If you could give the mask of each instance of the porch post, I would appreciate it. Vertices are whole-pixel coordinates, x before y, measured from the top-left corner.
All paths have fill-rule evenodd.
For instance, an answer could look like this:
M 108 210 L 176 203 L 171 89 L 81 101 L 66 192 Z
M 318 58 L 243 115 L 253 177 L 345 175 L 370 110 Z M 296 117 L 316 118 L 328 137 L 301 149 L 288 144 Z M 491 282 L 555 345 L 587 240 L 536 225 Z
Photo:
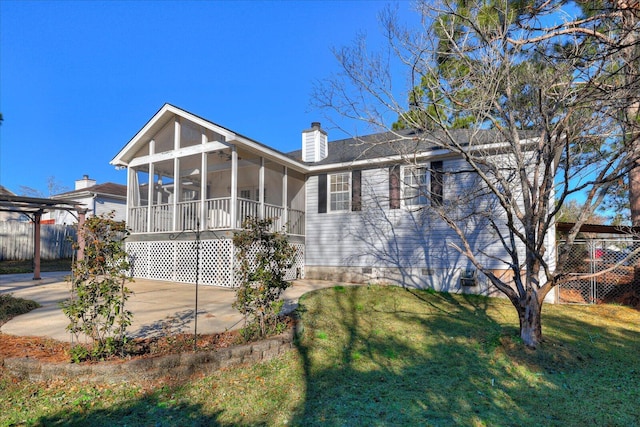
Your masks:
M 34 263 L 33 261 L 34 273 L 33 280 L 41 280 L 40 271 L 40 253 L 41 247 L 40 243 L 41 237 L 41 223 L 42 209 L 34 213 Z
M 125 216 L 125 223 L 128 227 L 130 223 L 130 213 L 129 213 L 132 203 L 132 191 L 134 191 L 132 187 L 132 183 L 133 181 L 132 177 L 133 169 L 127 166 L 127 180 L 126 185 L 127 191 L 126 195 Z
M 178 201 L 180 197 L 180 163 L 179 158 L 175 157 L 174 162 L 173 183 L 174 187 L 172 208 L 173 216 L 172 229 L 175 231 L 182 230 L 183 226 L 180 225 L 181 216 L 178 211 Z M 181 127 L 180 118 L 176 116 L 174 128 L 174 150 L 178 151 L 180 148 Z
M 180 159 L 175 157 L 174 162 L 174 178 L 173 182 L 174 186 L 172 209 L 173 213 L 173 231 L 180 231 L 184 228 L 184 224 L 182 221 L 182 213 L 179 208 L 178 201 L 180 197 L 181 193 L 180 188 L 181 184 L 180 179 Z
M 235 145 L 232 145 L 231 148 L 231 189 L 230 187 L 231 195 L 230 208 L 231 228 L 235 229 L 239 228 L 238 224 L 237 211 L 237 207 L 238 199 L 237 201 L 238 168 L 238 160 L 237 149 Z
M 207 159 L 208 153 L 204 152 L 201 155 L 201 170 L 200 177 L 201 181 L 200 194 L 200 230 L 205 230 L 209 227 L 208 220 L 207 215 L 208 215 L 206 203 L 207 197 L 207 172 L 208 166 Z M 208 143 L 205 132 L 202 132 L 202 144 Z
M 282 225 L 288 233 L 289 230 L 288 225 L 288 169 L 285 165 L 283 168 L 282 189 L 282 196 L 283 200 L 282 204 L 283 206 L 282 221 Z
M 264 168 L 264 157 L 260 157 L 259 180 L 259 218 L 263 220 L 265 215 L 264 196 L 264 177 L 265 173 Z
M 147 219 L 147 232 L 152 232 L 152 221 L 153 215 L 152 217 L 153 202 L 155 195 L 155 180 L 154 164 L 149 162 L 149 173 L 148 192 L 147 196 L 148 200 Z

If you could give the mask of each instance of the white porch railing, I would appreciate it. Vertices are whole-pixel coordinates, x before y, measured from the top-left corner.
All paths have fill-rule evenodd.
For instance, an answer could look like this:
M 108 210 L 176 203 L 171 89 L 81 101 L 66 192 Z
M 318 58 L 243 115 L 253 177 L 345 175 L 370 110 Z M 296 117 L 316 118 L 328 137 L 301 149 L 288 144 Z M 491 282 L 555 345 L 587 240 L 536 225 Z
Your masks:
M 233 228 L 231 223 L 230 202 L 230 198 L 218 198 L 206 200 L 206 211 L 208 216 L 206 224 L 208 229 L 229 229 Z
M 181 230 L 195 230 L 199 228 L 198 220 L 200 216 L 200 201 L 191 201 L 187 202 L 179 202 L 177 205 L 179 222 L 178 223 L 178 228 Z
M 151 232 L 162 232 L 173 231 L 173 204 L 159 204 L 151 207 Z
M 205 200 L 205 221 L 201 221 L 201 228 L 212 230 L 227 230 L 239 228 L 246 217 L 260 217 L 260 203 L 253 200 L 238 198 L 235 221 L 232 221 L 231 212 L 231 198 L 226 197 Z M 200 201 L 177 202 L 177 209 L 178 219 L 177 224 L 178 230 L 173 230 L 173 204 L 155 205 L 151 207 L 151 226 L 149 232 L 166 232 L 186 230 L 195 230 L 200 216 Z M 286 224 L 286 231 L 291 234 L 304 235 L 304 223 L 305 213 L 299 210 L 287 209 L 287 223 L 284 222 L 284 207 L 264 203 L 264 218 L 273 218 L 273 231 L 281 231 Z M 129 227 L 133 233 L 142 233 L 147 232 L 147 219 L 148 207 L 134 207 L 129 209 Z
M 288 208 L 288 214 L 287 231 L 289 234 L 300 235 L 305 235 L 305 212 L 303 211 Z
M 148 206 L 143 206 L 141 207 L 133 207 L 129 209 L 128 226 L 133 233 L 141 233 L 147 231 L 147 218 Z
M 280 206 L 265 204 L 264 218 L 270 218 L 273 220 L 272 227 L 272 231 L 283 231 L 284 224 L 283 219 L 284 208 Z
M 236 227 L 238 228 L 242 227 L 243 220 L 248 217 L 259 217 L 260 209 L 260 204 L 259 202 L 247 199 L 238 198 L 238 207 L 237 212 Z

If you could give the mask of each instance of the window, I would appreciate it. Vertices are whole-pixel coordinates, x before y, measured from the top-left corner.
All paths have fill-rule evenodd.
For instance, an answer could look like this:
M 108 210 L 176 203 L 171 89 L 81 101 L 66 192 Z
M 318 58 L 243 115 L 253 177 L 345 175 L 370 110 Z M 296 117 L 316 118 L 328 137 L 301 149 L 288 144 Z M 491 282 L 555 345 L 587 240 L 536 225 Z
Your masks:
M 238 197 L 241 199 L 251 200 L 252 201 L 256 201 L 256 202 L 260 200 L 260 192 L 259 188 L 253 187 L 255 188 L 243 188 L 239 189 L 238 193 Z M 264 197 L 266 201 L 266 199 L 267 190 L 265 187 L 264 192 Z
M 428 184 L 428 167 L 405 167 L 403 170 L 404 174 L 403 181 L 404 186 L 403 191 L 403 198 L 406 206 L 419 206 L 427 204 L 429 191 L 427 184 Z
M 339 173 L 330 175 L 329 184 L 329 199 L 330 211 L 348 211 L 350 208 L 351 193 L 350 188 L 350 173 L 346 172 L 347 173 Z

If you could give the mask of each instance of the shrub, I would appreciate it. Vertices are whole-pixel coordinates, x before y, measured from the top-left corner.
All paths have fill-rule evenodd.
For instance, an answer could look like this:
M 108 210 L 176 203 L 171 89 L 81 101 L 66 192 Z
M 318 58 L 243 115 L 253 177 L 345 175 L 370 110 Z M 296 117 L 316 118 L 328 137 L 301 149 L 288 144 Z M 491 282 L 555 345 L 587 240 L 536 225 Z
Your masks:
M 78 234 L 78 239 L 85 239 L 84 259 L 77 262 L 72 266 L 72 294 L 70 299 L 61 303 L 62 310 L 71 322 L 66 328 L 77 337 L 82 333 L 93 340 L 93 347 L 90 352 L 91 358 L 100 359 L 114 354 L 122 350 L 126 342 L 126 329 L 132 322 L 132 313 L 123 307 L 131 292 L 124 284 L 132 279 L 126 274 L 129 266 L 124 248 L 124 239 L 128 234 L 124 221 L 115 221 L 112 214 L 88 218 Z M 72 355 L 75 359 L 89 356 L 78 349 L 78 354 Z M 79 243 L 75 243 L 76 250 Z
M 283 302 L 279 301 L 281 293 L 291 284 L 283 279 L 287 271 L 291 268 L 297 251 L 289 242 L 285 233 L 270 231 L 274 222 L 270 219 L 248 218 L 243 224 L 243 230 L 234 233 L 233 242 L 237 249 L 236 256 L 238 262 L 236 270 L 236 276 L 240 284 L 237 293 L 237 298 L 233 305 L 237 309 L 244 315 L 245 325 L 241 333 L 245 340 L 264 337 L 270 334 L 281 332 L 284 328 L 278 317 Z

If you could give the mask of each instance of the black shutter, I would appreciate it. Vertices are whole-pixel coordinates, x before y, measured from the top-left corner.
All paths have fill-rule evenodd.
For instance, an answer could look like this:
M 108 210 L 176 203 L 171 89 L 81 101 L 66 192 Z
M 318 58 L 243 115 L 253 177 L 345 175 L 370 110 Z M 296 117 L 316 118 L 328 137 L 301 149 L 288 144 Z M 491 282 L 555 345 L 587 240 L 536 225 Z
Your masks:
M 327 213 L 327 174 L 322 174 L 318 176 L 318 213 Z
M 431 197 L 431 203 L 435 206 L 441 206 L 443 203 L 443 190 L 444 184 L 443 161 L 437 161 L 435 162 L 431 162 L 431 182 L 430 187 Z
M 389 205 L 390 209 L 400 209 L 400 165 L 394 165 L 389 168 Z
M 353 211 L 361 211 L 361 170 L 353 170 L 352 173 L 352 187 L 351 210 Z

